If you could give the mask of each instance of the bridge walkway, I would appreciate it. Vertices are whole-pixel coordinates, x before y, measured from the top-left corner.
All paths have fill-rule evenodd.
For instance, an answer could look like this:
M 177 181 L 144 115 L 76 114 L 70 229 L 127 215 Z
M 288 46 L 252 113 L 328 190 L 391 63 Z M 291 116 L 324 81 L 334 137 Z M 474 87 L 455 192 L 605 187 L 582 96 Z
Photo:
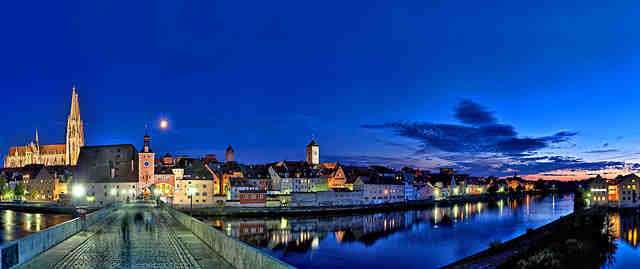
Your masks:
M 102 222 L 92 226 L 66 240 L 17 268 L 35 268 L 39 269 L 52 268 L 234 268 L 164 210 L 148 205 L 133 204 L 125 206 L 106 217 Z

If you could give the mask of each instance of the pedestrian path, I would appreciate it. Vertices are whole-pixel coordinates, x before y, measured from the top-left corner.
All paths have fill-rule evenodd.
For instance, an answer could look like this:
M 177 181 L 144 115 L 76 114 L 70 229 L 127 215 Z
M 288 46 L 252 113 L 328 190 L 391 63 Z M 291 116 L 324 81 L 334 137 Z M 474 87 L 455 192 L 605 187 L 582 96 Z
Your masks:
M 92 226 L 86 231 L 73 236 L 60 244 L 24 264 L 19 268 L 35 268 L 39 269 L 50 268 L 233 268 L 227 262 L 166 212 L 167 211 L 147 206 L 131 205 L 116 211 L 107 217 L 99 224 Z

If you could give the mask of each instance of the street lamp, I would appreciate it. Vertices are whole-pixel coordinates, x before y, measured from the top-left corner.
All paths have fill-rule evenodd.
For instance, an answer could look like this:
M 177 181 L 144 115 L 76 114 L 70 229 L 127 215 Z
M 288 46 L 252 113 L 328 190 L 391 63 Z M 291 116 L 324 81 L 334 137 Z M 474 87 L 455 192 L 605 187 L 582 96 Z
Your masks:
M 75 198 L 79 198 L 83 197 L 86 193 L 86 192 L 85 188 L 81 185 L 74 185 L 72 189 L 72 193 Z
M 190 214 L 192 218 L 193 216 L 192 212 L 193 208 L 193 196 L 195 192 L 195 188 L 191 187 L 188 188 L 188 193 L 190 200 Z

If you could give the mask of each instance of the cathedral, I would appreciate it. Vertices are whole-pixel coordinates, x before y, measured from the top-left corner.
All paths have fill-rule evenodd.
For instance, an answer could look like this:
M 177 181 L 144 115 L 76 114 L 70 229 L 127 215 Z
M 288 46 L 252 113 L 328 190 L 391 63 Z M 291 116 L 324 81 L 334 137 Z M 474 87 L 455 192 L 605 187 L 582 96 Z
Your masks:
M 4 168 L 10 168 L 22 167 L 32 164 L 42 164 L 46 166 L 74 166 L 76 165 L 81 147 L 85 145 L 83 127 L 83 123 L 80 116 L 80 112 L 78 100 L 78 96 L 75 86 L 73 86 L 70 114 L 67 119 L 66 138 L 65 144 L 49 145 L 40 145 L 37 128 L 35 135 L 35 141 L 31 141 L 28 145 L 11 147 L 4 161 Z

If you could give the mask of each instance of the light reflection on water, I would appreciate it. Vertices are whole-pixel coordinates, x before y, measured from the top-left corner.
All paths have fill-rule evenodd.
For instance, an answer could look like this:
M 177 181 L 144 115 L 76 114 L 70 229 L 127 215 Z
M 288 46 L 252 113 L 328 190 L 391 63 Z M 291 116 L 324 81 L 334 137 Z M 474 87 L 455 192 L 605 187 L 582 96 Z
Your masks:
M 378 268 L 397 266 L 408 268 L 434 268 L 444 265 L 486 249 L 493 240 L 505 241 L 516 237 L 524 233 L 526 229 L 539 227 L 571 212 L 573 207 L 572 195 L 554 196 L 533 196 L 516 199 L 508 199 L 492 202 L 477 202 L 427 208 L 423 209 L 369 214 L 313 217 L 261 218 L 226 218 L 210 219 L 208 223 L 221 229 L 227 234 L 262 249 L 276 257 L 297 267 L 304 268 L 352 267 L 359 268 L 367 267 Z
M 0 238 L 0 244 L 2 244 L 28 235 L 43 230 L 47 228 L 72 219 L 71 215 L 55 214 L 29 213 L 17 212 L 9 210 L 2 210 L 2 214 L 0 226 L 0 232 L 2 235 Z
M 610 213 L 609 222 L 611 225 L 611 231 L 616 239 L 617 238 L 615 242 L 618 247 L 614 255 L 614 264 L 603 266 L 603 268 L 640 268 L 640 249 L 638 249 L 638 230 L 640 230 L 640 216 L 636 213 L 627 213 L 623 214 L 617 213 Z

